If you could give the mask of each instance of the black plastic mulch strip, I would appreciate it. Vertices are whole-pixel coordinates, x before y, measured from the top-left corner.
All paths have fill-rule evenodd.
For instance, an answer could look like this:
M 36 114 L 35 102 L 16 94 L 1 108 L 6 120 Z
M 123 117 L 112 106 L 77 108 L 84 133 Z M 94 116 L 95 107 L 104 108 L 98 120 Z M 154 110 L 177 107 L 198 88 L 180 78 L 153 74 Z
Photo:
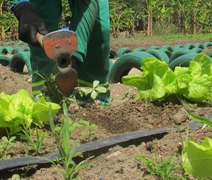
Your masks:
M 142 130 L 113 136 L 103 139 L 101 139 L 84 144 L 81 145 L 76 148 L 76 153 L 83 153 L 83 155 L 89 154 L 90 155 L 95 155 L 100 154 L 107 151 L 108 149 L 117 145 L 126 146 L 132 144 L 139 144 L 142 142 L 146 142 L 156 138 L 162 138 L 162 137 L 170 132 L 176 131 L 179 129 L 175 128 L 160 128 L 162 129 Z M 8 160 L 4 160 L 0 161 L 0 171 L 13 169 L 31 165 L 38 165 L 47 164 L 52 162 L 57 158 L 59 158 L 59 152 L 55 153 L 48 154 L 44 156 L 25 157 L 19 158 L 13 158 Z M 202 127 L 202 125 L 198 123 L 193 122 L 189 124 L 189 127 L 192 132 L 193 131 L 198 129 Z

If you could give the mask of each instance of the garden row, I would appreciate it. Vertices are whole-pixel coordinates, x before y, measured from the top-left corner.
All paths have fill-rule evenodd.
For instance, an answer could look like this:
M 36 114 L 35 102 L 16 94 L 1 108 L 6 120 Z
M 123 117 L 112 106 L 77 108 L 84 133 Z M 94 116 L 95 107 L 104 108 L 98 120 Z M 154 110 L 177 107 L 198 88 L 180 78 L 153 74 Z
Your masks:
M 133 50 L 127 47 L 120 48 L 120 49 L 116 51 L 112 49 L 110 53 L 110 58 L 112 59 L 116 59 L 115 63 L 112 66 L 110 73 L 110 82 L 113 83 L 122 82 L 122 78 L 125 74 L 126 76 L 132 68 L 140 69 L 142 65 L 142 61 L 147 58 L 156 58 L 167 63 L 169 67 L 173 70 L 178 66 L 188 66 L 190 61 L 198 54 L 203 52 L 207 50 L 208 48 L 212 46 L 212 42 L 206 42 L 202 43 L 188 43 L 180 45 L 180 44 L 172 46 L 170 45 L 165 45 L 161 47 L 157 46 L 153 46 L 146 49 L 142 47 L 138 47 Z M 209 51 L 205 53 L 208 55 L 211 61 L 212 61 L 212 52 L 210 49 Z
M 110 73 L 110 82 L 112 83 L 121 82 L 121 77 L 128 74 L 131 69 L 134 68 L 140 69 L 142 64 L 142 60 L 146 58 L 151 58 L 155 57 L 167 63 L 172 70 L 177 66 L 188 66 L 189 62 L 194 58 L 194 56 L 208 48 L 212 46 L 212 42 L 205 42 L 203 43 L 193 43 L 195 44 L 190 43 L 174 45 L 174 46 L 169 45 L 165 45 L 161 47 L 157 46 L 152 46 L 147 49 L 142 47 L 138 47 L 133 50 L 127 47 L 123 47 L 116 51 L 113 49 L 110 50 L 110 59 L 116 59 L 115 63 L 112 66 Z M 0 46 L 0 64 L 4 66 L 9 66 L 12 71 L 21 73 L 25 71 L 31 74 L 30 52 L 29 48 L 23 42 L 19 41 L 19 42 L 15 44 L 11 44 L 11 42 L 5 43 L 4 46 Z M 212 51 L 208 52 L 208 56 L 212 59 Z M 28 69 L 23 69 L 26 67 Z

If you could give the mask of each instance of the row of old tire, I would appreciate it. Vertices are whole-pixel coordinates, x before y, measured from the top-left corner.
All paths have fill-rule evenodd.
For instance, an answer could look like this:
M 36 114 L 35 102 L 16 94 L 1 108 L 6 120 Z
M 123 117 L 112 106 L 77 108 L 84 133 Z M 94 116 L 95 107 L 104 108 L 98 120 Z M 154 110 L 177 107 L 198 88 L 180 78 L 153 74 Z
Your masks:
M 151 48 L 146 49 L 142 47 L 138 47 L 133 50 L 127 47 L 120 48 L 120 49 L 116 51 L 112 49 L 111 48 L 110 54 L 110 58 L 112 59 L 116 59 L 114 64 L 112 66 L 109 79 L 110 83 L 114 83 L 121 82 L 122 76 L 127 75 L 133 67 L 134 68 L 141 70 L 140 69 L 142 65 L 142 61 L 146 58 L 154 58 L 154 57 L 161 60 L 168 64 L 171 69 L 174 70 L 176 66 L 188 66 L 190 61 L 198 54 L 212 46 L 212 42 L 206 42 L 202 43 L 188 43 L 180 45 L 175 45 L 173 46 L 169 45 L 165 45 L 161 47 L 155 46 L 149 47 Z M 210 50 L 207 54 L 211 60 L 212 62 L 212 51 Z
M 177 66 L 188 66 L 189 63 L 194 57 L 196 55 L 212 45 L 212 42 L 205 42 L 203 43 L 188 43 L 180 45 L 176 45 L 172 46 L 170 45 L 165 45 L 161 47 L 157 46 L 153 46 L 147 49 L 142 47 L 138 47 L 133 50 L 127 47 L 123 47 L 116 51 L 112 49 L 110 51 L 110 59 L 116 59 L 114 64 L 111 63 L 111 67 L 109 81 L 112 83 L 122 82 L 121 81 L 122 76 L 127 75 L 132 68 L 141 69 L 143 59 L 147 58 L 151 58 L 155 57 L 167 63 L 172 70 Z M 9 66 L 12 71 L 16 72 L 20 72 L 20 73 L 24 71 L 24 68 L 26 65 L 28 73 L 32 73 L 30 59 L 30 52 L 28 46 L 21 42 L 14 45 L 12 44 L 4 44 L 4 46 L 0 46 L 0 64 L 4 66 Z M 208 55 L 212 60 L 212 51 L 208 51 Z
M 24 72 L 24 68 L 26 65 L 27 69 L 27 73 L 32 73 L 30 59 L 30 52 L 29 48 L 26 44 L 21 41 L 17 42 L 18 43 L 10 42 L 4 43 L 4 45 L 0 45 L 0 64 L 4 66 L 9 66 L 12 71 L 20 73 Z

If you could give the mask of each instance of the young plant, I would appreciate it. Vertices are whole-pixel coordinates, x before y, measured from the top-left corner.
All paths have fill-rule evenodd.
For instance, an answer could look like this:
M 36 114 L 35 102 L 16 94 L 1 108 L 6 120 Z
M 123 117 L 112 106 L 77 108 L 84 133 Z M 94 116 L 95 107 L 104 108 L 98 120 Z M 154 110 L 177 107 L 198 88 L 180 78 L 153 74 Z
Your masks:
M 172 174 L 181 167 L 180 166 L 176 164 L 176 159 L 175 157 L 171 157 L 167 158 L 166 159 L 162 157 L 159 159 L 151 159 L 138 154 L 137 154 L 133 156 L 135 157 L 135 158 L 140 161 L 140 162 L 145 164 L 147 168 L 147 172 L 151 175 L 155 175 L 164 180 L 168 180 L 173 178 L 173 180 L 175 176 Z
M 51 107 L 50 110 L 50 126 L 53 136 L 55 137 L 55 141 L 56 141 L 62 163 L 63 166 L 65 170 L 65 172 L 64 176 L 65 180 L 69 180 L 74 178 L 79 172 L 80 170 L 85 168 L 89 166 L 87 163 L 87 160 L 83 161 L 82 161 L 78 164 L 77 165 L 73 159 L 76 155 L 76 152 L 75 152 L 77 144 L 78 144 L 78 140 L 75 140 L 71 147 L 71 142 L 70 137 L 73 131 L 74 130 L 78 127 L 73 123 L 73 127 L 70 123 L 73 122 L 69 117 L 67 107 L 65 103 L 63 103 L 63 111 L 65 116 L 63 119 L 62 123 L 61 128 L 59 131 L 57 130 L 53 120 L 53 116 L 51 114 Z
M 81 97 L 87 97 L 93 101 L 97 99 L 98 95 L 102 93 L 106 93 L 107 92 L 107 88 L 102 86 L 101 86 L 99 81 L 95 80 L 96 81 L 93 81 L 92 87 L 78 87 L 76 88 L 76 92 L 78 92 Z
M 28 142 L 28 144 L 31 148 L 31 150 L 35 152 L 36 155 L 41 154 L 44 152 L 45 148 L 44 141 L 46 137 L 44 133 L 40 132 L 39 131 L 36 127 L 35 132 L 33 132 L 33 130 L 29 128 L 30 129 L 25 129 L 27 128 L 23 129 L 22 130 L 22 134 L 20 134 L 21 139 L 22 139 Z M 35 135 L 35 139 L 34 137 Z
M 148 100 L 150 101 L 163 100 L 168 97 L 175 95 L 183 97 L 194 102 L 211 102 L 212 98 L 212 71 L 211 66 L 212 68 L 212 62 L 209 57 L 203 54 L 199 54 L 190 62 L 189 67 L 176 67 L 173 72 L 166 63 L 159 60 L 155 58 L 147 58 L 142 62 L 142 66 L 143 74 L 129 75 L 123 77 L 122 80 L 124 84 L 135 86 L 140 92 L 140 99 Z
M 58 111 L 59 111 L 60 107 L 59 105 L 51 102 L 48 102 L 42 97 L 35 101 L 31 98 L 29 94 L 26 90 L 23 89 L 12 95 L 3 94 L 5 93 L 0 93 L 0 128 L 9 128 L 11 134 L 13 134 L 21 131 L 23 127 L 29 128 L 32 124 L 33 124 L 40 127 L 44 124 L 44 122 L 48 121 L 49 115 L 49 105 L 51 105 L 52 109 L 52 115 L 55 116 Z
M 212 139 L 207 137 L 206 137 L 201 145 L 193 141 L 186 141 L 183 148 L 182 155 L 183 167 L 186 172 L 190 175 L 194 177 L 201 178 L 207 178 L 212 177 Z M 203 124 L 207 124 L 208 126 L 212 127 L 212 123 L 209 119 L 202 117 L 198 116 L 187 110 L 186 110 L 190 117 L 195 121 Z
M 89 121 L 84 120 L 80 120 L 80 123 L 85 127 L 83 131 L 82 130 L 82 135 L 86 137 L 88 141 L 91 140 L 92 136 L 96 135 L 95 134 L 95 131 L 98 127 L 96 124 L 92 123 Z
M 15 144 L 14 141 L 16 138 L 17 137 L 13 136 L 10 138 L 9 139 L 5 136 L 4 135 L 1 139 L 0 144 L 0 158 L 1 160 L 5 160 L 10 158 L 10 155 L 8 155 L 8 151 L 12 149 L 13 148 Z
M 56 103 L 61 104 L 61 103 L 66 97 L 60 92 L 55 83 L 55 75 L 52 74 L 48 77 L 40 75 L 42 74 L 36 73 L 34 74 L 36 74 L 42 78 L 44 80 L 41 82 L 38 83 L 40 84 L 36 83 L 38 82 L 32 83 L 32 86 L 38 86 L 42 85 L 42 88 L 39 90 L 35 91 L 34 96 L 37 98 L 39 98 L 43 96 L 49 101 Z

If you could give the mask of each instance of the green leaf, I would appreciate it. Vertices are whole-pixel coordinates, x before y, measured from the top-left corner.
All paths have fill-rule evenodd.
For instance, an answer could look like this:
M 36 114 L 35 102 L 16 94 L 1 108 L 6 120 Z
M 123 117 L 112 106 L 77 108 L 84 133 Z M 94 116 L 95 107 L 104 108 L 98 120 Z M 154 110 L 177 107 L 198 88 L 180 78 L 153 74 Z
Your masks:
M 201 178 L 212 177 L 212 139 L 208 138 L 206 138 L 202 144 L 198 144 L 192 141 L 188 141 L 185 146 L 183 150 L 182 157 L 183 162 L 183 166 L 187 173 L 189 173 L 191 176 Z
M 200 123 L 205 124 L 206 124 L 212 127 L 212 121 L 208 119 L 194 114 L 188 110 L 185 111 L 190 115 L 190 116 L 192 119 L 193 120 Z
M 94 80 L 96 81 L 93 81 L 93 88 L 96 88 L 99 84 L 100 82 L 98 80 Z
M 63 121 L 62 129 L 63 141 L 64 150 L 66 155 L 68 155 L 68 154 L 70 147 L 70 127 L 69 129 L 70 125 L 70 119 L 68 118 L 64 118 Z
M 91 98 L 94 100 L 97 98 L 98 94 L 94 89 L 91 94 Z
M 143 80 L 141 75 L 139 74 L 130 74 L 132 75 L 123 76 L 122 79 L 123 84 L 130 85 L 135 87 L 139 89 L 140 90 L 146 89 L 144 80 Z
M 0 94 L 0 127 L 6 127 L 10 128 L 11 133 L 14 133 L 20 131 L 22 125 L 23 126 L 28 127 L 31 125 L 32 121 L 32 113 L 33 101 L 26 90 L 20 90 L 20 91 L 12 95 L 7 95 L 3 93 Z
M 106 93 L 107 91 L 108 90 L 104 87 L 100 86 L 101 87 L 97 87 L 95 90 L 99 93 Z
M 1 139 L 3 140 L 1 141 L 8 142 L 9 141 L 7 137 L 5 136 L 4 135 Z
M 208 57 L 202 54 L 198 54 L 190 63 L 189 67 L 186 68 L 178 67 L 175 69 L 175 73 L 178 87 L 178 93 L 191 100 L 195 102 L 201 102 L 205 100 L 207 100 L 211 101 L 212 93 L 212 87 L 211 89 L 212 83 L 212 78 L 211 69 L 212 63 Z
M 89 94 L 93 91 L 93 89 L 89 87 L 80 87 L 80 91 L 82 91 L 83 92 L 85 96 Z
M 33 104 L 33 108 L 32 113 L 33 123 L 39 126 L 40 126 L 44 123 L 43 122 L 49 121 L 49 106 L 51 105 L 52 116 L 54 117 L 60 109 L 61 108 L 58 104 L 54 103 L 48 102 L 43 98 L 40 98 L 38 101 Z
M 122 79 L 123 83 L 125 84 L 134 86 L 140 90 L 140 98 L 152 101 L 163 98 L 164 97 L 168 94 L 171 94 L 176 93 L 177 85 L 175 75 L 171 69 L 169 69 L 167 64 L 155 58 L 146 58 L 148 59 L 144 59 L 142 69 L 143 69 L 143 73 L 142 74 L 130 75 L 124 76 Z
M 69 150 L 67 158 L 67 164 L 70 165 L 71 161 L 74 161 L 72 160 L 74 156 L 76 151 L 76 147 L 78 143 L 78 142 L 79 141 L 75 140 L 72 146 L 73 147 L 69 147 Z
M 150 85 L 150 87 L 149 87 L 145 90 L 140 91 L 140 98 L 143 99 L 147 99 L 151 101 L 153 101 L 161 98 L 165 96 L 165 86 L 162 80 L 159 76 L 152 74 L 148 74 L 148 75 L 144 77 L 146 84 Z
M 148 58 L 144 59 L 144 60 L 142 64 L 143 73 L 144 75 L 147 74 L 151 73 L 156 75 L 162 78 L 167 71 L 169 69 L 167 64 L 166 63 L 161 61 L 156 58 Z

